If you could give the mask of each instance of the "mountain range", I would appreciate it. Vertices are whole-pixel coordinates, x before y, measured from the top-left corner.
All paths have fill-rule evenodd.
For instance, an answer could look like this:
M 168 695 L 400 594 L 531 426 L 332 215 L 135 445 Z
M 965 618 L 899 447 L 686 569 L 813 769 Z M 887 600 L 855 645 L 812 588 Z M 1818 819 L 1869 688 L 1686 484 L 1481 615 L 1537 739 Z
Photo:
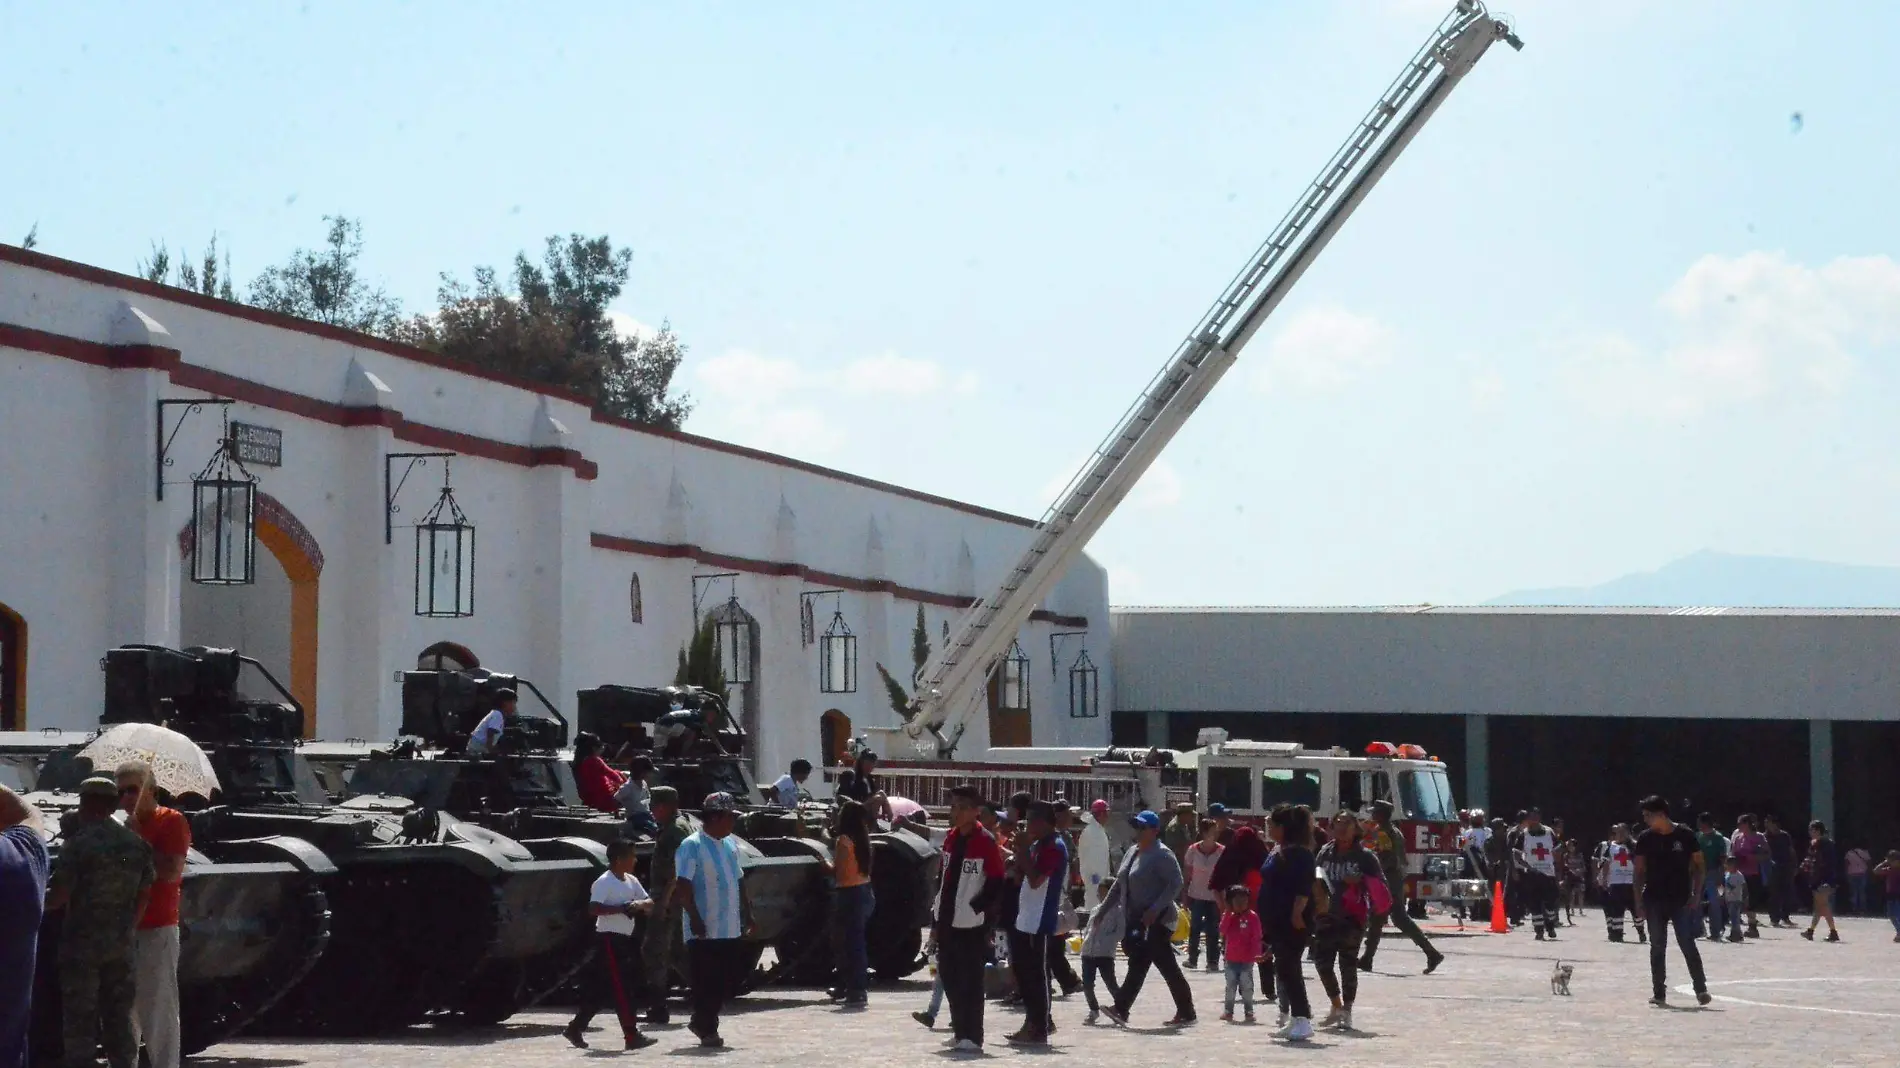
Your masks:
M 1677 559 L 1653 571 L 1622 576 L 1596 585 L 1513 591 L 1485 603 L 1493 605 L 1598 606 L 1688 606 L 1846 608 L 1900 607 L 1900 568 L 1836 563 L 1793 558 L 1731 554 L 1706 550 Z

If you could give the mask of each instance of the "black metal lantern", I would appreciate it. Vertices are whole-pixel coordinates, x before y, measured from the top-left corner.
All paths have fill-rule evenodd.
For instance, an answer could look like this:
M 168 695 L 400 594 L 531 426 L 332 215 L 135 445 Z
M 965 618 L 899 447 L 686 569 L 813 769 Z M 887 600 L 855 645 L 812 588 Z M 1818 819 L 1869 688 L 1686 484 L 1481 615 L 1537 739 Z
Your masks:
M 858 665 L 856 639 L 838 610 L 819 643 L 821 693 L 857 693 Z
M 1013 641 L 1009 649 L 999 663 L 1000 681 L 998 696 L 998 706 L 1000 710 L 1013 711 L 1027 711 L 1029 707 L 1029 660 L 1018 642 Z
M 443 487 L 433 507 L 416 525 L 415 615 L 432 618 L 455 618 L 472 616 L 474 612 L 475 529 L 454 499 L 445 461 Z
M 1072 718 L 1097 718 L 1099 714 L 1099 672 L 1084 648 L 1078 656 L 1069 672 L 1070 696 L 1070 714 Z
M 255 583 L 255 514 L 256 480 L 234 456 L 227 422 L 227 433 L 202 471 L 193 481 L 193 530 L 191 560 L 191 581 L 207 585 L 247 585 Z
M 724 607 L 723 614 L 715 624 L 715 638 L 724 681 L 730 685 L 742 685 L 752 682 L 750 627 L 746 614 L 733 596 Z

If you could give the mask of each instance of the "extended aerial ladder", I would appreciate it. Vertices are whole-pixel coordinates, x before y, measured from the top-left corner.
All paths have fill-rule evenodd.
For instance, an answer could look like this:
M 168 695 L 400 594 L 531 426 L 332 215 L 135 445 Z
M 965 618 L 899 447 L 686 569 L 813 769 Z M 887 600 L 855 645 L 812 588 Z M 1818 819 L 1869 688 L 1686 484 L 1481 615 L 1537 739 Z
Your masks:
M 926 757 L 949 756 L 961 736 L 994 665 L 1069 564 L 1112 513 L 1367 194 L 1491 44 L 1501 40 L 1521 51 L 1522 43 L 1506 23 L 1490 15 L 1479 0 L 1459 0 L 1230 285 L 1199 322 L 1041 518 L 1030 545 L 994 593 L 965 611 L 949 638 L 923 667 L 904 730 Z

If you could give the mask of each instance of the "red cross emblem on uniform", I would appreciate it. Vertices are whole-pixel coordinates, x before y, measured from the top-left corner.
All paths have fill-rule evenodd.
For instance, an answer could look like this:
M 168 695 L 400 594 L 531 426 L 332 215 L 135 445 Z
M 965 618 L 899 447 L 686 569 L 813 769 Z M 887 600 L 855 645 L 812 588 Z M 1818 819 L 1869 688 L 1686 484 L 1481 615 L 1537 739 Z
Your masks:
M 1540 843 L 1532 850 L 1532 854 L 1540 863 L 1549 857 L 1550 852 L 1544 845 Z
M 1629 866 L 1629 853 L 1625 850 L 1620 850 L 1615 853 L 1614 858 L 1615 863 L 1619 866 Z

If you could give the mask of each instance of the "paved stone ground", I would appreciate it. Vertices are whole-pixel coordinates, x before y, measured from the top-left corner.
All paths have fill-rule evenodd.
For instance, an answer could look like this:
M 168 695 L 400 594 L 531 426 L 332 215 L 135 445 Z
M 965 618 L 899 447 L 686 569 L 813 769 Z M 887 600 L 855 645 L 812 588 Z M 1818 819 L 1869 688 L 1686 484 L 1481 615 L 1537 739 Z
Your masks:
M 1558 1065 L 1720 1066 L 1895 1065 L 1900 1053 L 1900 947 L 1886 921 L 1843 920 L 1843 944 L 1806 943 L 1790 931 L 1764 931 L 1762 939 L 1739 945 L 1702 945 L 1716 1002 L 1696 1009 L 1679 954 L 1671 948 L 1672 1008 L 1648 1007 L 1647 946 L 1606 942 L 1600 917 L 1592 911 L 1555 944 L 1534 942 L 1527 930 L 1501 936 L 1431 926 L 1450 958 L 1435 976 L 1422 976 L 1422 955 L 1402 940 L 1381 946 L 1378 973 L 1363 977 L 1353 1034 L 1326 1034 L 1296 1050 L 1270 1039 L 1270 1011 L 1254 1026 L 1218 1023 L 1221 977 L 1203 972 L 1191 976 L 1201 1023 L 1174 1033 L 1158 1027 L 1172 1012 L 1164 987 L 1150 979 L 1129 1030 L 1085 1025 L 1081 996 L 1057 1001 L 1058 1034 L 1049 1053 L 1018 1053 L 999 1041 L 1021 1018 L 990 1006 L 988 1058 L 1049 1057 L 1075 1062 L 1231 1066 L 1275 1061 L 1391 1066 Z M 909 1017 L 928 997 L 929 981 L 921 976 L 897 988 L 874 991 L 868 1011 L 845 1012 L 829 1006 L 817 990 L 785 990 L 756 994 L 737 1003 L 722 1026 L 728 1049 L 702 1052 L 679 1024 L 653 1032 L 661 1044 L 637 1054 L 618 1053 L 613 1030 L 596 1030 L 590 1037 L 608 1050 L 574 1051 L 559 1035 L 563 1014 L 536 1011 L 493 1029 L 453 1033 L 423 1027 L 399 1037 L 355 1044 L 246 1039 L 217 1047 L 191 1062 L 201 1068 L 323 1068 L 370 1064 L 404 1068 L 510 1065 L 575 1067 L 605 1059 L 704 1056 L 737 1064 L 807 1065 L 825 1068 L 938 1064 L 961 1059 L 942 1052 L 943 1031 L 927 1033 Z M 1575 965 L 1571 998 L 1550 994 L 1549 975 L 1557 958 Z M 1325 998 L 1308 965 L 1308 987 L 1320 1012 Z

